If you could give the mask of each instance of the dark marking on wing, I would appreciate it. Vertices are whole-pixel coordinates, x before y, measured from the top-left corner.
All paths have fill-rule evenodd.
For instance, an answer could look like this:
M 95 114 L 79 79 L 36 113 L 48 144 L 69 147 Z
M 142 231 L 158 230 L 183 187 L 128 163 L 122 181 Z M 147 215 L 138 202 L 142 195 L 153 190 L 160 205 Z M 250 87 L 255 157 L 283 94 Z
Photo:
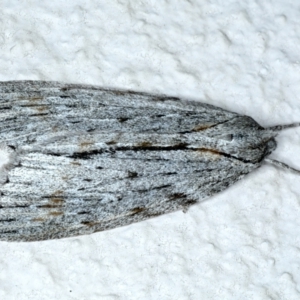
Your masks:
M 172 201 L 182 198 L 186 198 L 187 196 L 186 194 L 182 193 L 176 193 L 169 195 L 169 200 L 167 201 Z
M 83 221 L 80 223 L 86 226 L 92 226 L 100 224 L 98 223 L 100 222 L 87 221 Z
M 128 118 L 123 117 L 125 118 L 120 118 L 117 120 L 121 123 L 125 122 L 130 119 Z
M 110 141 L 105 143 L 108 145 L 114 145 L 118 143 L 114 140 Z
M 137 207 L 133 209 L 130 211 L 130 214 L 134 214 L 132 215 L 137 214 L 144 211 L 146 209 L 143 207 Z
M 138 173 L 136 172 L 134 172 L 128 171 L 128 178 L 133 178 L 138 177 Z
M 154 96 L 152 99 L 152 100 L 157 101 L 163 102 L 164 101 L 180 101 L 180 98 L 176 97 L 164 96 Z
M 11 218 L 7 219 L 0 219 L 0 222 L 14 222 L 17 220 L 14 218 Z
M 54 216 L 59 216 L 65 214 L 63 212 L 57 211 L 52 211 L 54 212 L 49 212 L 49 215 Z

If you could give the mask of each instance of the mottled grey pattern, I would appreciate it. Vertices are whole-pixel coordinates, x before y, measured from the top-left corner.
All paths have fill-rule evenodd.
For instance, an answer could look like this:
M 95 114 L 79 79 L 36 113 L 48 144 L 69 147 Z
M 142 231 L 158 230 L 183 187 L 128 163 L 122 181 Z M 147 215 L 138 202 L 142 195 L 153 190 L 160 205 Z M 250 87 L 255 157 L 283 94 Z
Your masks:
M 91 86 L 35 81 L 0 82 L 0 130 L 1 134 L 0 149 L 3 153 L 9 152 L 9 160 L 1 170 L 0 229 L 0 240 L 11 241 L 28 241 L 52 239 L 92 233 L 136 222 L 187 207 L 225 189 L 260 165 L 265 157 L 275 149 L 275 133 L 264 129 L 249 117 L 240 115 L 206 104 L 184 101 L 179 98 L 132 92 L 106 89 Z

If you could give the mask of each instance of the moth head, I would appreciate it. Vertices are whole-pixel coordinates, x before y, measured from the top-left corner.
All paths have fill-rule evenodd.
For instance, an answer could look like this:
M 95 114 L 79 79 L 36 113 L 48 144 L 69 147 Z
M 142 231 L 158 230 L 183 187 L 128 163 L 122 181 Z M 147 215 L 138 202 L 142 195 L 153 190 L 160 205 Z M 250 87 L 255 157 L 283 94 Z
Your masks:
M 211 129 L 207 134 L 215 139 L 218 146 L 218 150 L 227 155 L 245 162 L 256 163 L 260 162 L 273 151 L 275 150 L 276 146 L 275 136 L 278 134 L 267 130 L 261 126 L 251 118 L 246 116 L 238 116 Z
M 273 141 L 277 134 L 272 133 L 268 132 L 264 132 L 264 130 L 260 131 L 244 130 L 239 131 L 241 132 L 237 132 L 228 134 L 221 136 L 220 137 L 221 140 L 225 141 L 237 146 L 244 148 L 253 148 L 258 147 L 263 144 L 267 144 L 269 140 L 273 142 L 270 144 L 274 144 Z M 275 145 L 276 147 L 276 142 Z
M 226 145 L 221 148 L 229 155 L 245 162 L 258 163 L 262 164 L 264 162 L 270 163 L 278 167 L 294 171 L 300 174 L 300 171 L 293 168 L 279 161 L 273 159 L 267 158 L 276 148 L 277 144 L 275 138 L 281 130 L 300 126 L 300 123 L 296 123 L 263 128 L 250 117 L 239 117 L 231 122 L 230 126 L 226 126 L 223 130 L 224 134 L 220 135 L 219 138 Z M 229 125 L 229 121 L 226 125 Z

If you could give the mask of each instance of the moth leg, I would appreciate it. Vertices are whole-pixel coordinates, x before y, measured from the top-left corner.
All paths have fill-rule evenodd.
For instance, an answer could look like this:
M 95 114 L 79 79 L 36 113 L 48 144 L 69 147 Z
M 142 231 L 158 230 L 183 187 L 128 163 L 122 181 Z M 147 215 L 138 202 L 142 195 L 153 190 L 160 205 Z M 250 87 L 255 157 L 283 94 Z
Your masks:
M 187 212 L 190 207 L 191 206 L 196 203 L 198 202 L 194 200 L 188 200 L 186 203 L 182 204 L 181 209 L 183 213 L 187 213 Z
M 183 213 L 187 213 L 188 209 L 189 209 L 190 205 L 186 205 L 182 206 L 182 211 Z

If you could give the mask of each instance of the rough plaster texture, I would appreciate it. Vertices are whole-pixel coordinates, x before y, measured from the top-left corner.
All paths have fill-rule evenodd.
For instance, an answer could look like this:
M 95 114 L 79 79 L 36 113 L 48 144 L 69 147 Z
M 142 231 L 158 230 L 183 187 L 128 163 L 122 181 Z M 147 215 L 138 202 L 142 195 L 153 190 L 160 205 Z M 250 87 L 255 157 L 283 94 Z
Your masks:
M 40 79 L 89 84 L 168 94 L 205 102 L 251 116 L 264 126 L 300 120 L 300 3 L 291 0 L 249 1 L 123 1 L 17 1 L 1 1 L 0 22 L 0 80 Z M 186 214 L 178 212 L 126 227 L 82 237 L 35 243 L 0 243 L 0 299 L 103 299 L 107 300 L 150 299 L 300 299 L 300 202 L 299 175 L 266 165 L 224 192 L 190 209 Z M 278 147 L 273 156 L 300 169 L 300 129 L 289 129 L 278 137 Z

